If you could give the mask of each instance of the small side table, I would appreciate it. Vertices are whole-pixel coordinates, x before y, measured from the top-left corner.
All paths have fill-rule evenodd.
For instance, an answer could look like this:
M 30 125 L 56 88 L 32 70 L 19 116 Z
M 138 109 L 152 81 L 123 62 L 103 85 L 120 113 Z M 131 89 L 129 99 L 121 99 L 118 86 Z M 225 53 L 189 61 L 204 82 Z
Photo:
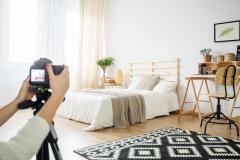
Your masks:
M 127 88 L 126 85 L 121 85 L 123 84 L 117 85 L 119 84 L 116 84 L 112 85 L 97 85 L 97 88 L 100 89 L 105 89 L 118 88 Z

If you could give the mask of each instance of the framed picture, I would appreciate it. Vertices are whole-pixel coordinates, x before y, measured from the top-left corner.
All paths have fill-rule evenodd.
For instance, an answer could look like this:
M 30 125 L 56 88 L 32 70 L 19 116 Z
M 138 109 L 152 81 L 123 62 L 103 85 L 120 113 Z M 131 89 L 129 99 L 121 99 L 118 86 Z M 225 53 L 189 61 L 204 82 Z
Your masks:
M 240 20 L 238 21 L 234 21 L 219 23 L 214 24 L 214 42 L 222 42 L 235 41 L 239 41 L 240 39 Z

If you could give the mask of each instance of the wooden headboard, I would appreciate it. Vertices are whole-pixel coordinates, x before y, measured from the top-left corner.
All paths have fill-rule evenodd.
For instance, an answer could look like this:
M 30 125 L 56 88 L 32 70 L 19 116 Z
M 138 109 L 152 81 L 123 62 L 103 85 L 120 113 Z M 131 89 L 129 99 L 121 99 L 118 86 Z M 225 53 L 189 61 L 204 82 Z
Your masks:
M 129 80 L 131 81 L 134 76 L 139 75 L 156 75 L 160 76 L 160 80 L 161 79 L 167 80 L 171 82 L 175 82 L 177 85 L 177 94 L 179 90 L 179 58 L 169 58 L 171 59 L 166 59 L 150 61 L 134 62 L 130 62 L 129 71 Z

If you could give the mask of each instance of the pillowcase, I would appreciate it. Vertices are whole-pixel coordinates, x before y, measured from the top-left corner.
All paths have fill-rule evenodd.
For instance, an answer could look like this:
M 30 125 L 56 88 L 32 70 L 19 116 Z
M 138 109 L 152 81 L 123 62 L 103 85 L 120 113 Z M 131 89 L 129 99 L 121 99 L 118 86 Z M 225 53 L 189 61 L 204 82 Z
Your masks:
M 172 92 L 176 92 L 176 88 L 177 86 L 175 82 L 170 82 L 165 80 L 161 80 L 153 89 L 154 92 L 167 93 Z
M 129 89 L 135 89 L 148 90 L 152 90 L 154 86 L 158 83 L 159 79 L 159 76 L 149 76 L 143 75 L 145 76 L 141 76 L 133 78 L 132 82 L 131 83 L 128 88 Z

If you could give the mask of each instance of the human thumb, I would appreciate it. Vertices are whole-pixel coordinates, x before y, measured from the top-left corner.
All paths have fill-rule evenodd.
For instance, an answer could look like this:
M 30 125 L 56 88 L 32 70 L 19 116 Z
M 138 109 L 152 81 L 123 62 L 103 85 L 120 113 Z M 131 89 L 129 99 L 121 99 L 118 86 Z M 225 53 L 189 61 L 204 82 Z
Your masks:
M 46 64 L 46 68 L 50 79 L 54 76 L 53 70 L 51 65 L 50 64 Z

